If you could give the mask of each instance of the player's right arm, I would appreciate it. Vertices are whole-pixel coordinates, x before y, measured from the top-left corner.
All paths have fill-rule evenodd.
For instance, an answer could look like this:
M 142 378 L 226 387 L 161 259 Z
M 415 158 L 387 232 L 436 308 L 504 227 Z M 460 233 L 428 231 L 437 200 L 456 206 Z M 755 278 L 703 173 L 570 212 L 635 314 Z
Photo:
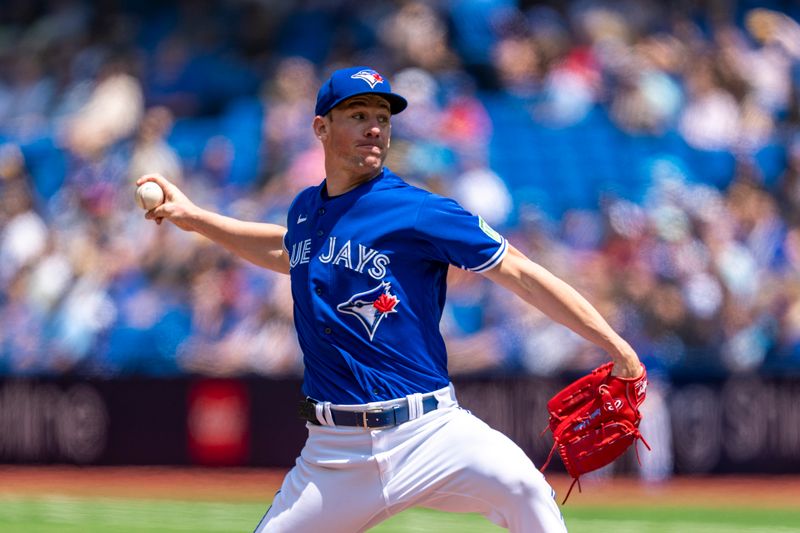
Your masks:
M 234 254 L 254 264 L 285 274 L 289 274 L 289 258 L 283 246 L 283 237 L 287 230 L 282 226 L 274 224 L 242 221 L 200 208 L 188 199 L 179 188 L 159 174 L 146 174 L 136 181 L 137 186 L 147 181 L 155 182 L 164 190 L 165 198 L 164 203 L 146 213 L 146 219 L 155 220 L 159 225 L 164 219 L 168 220 L 183 230 L 196 232 L 221 245 Z
M 484 276 L 514 293 L 555 321 L 565 326 L 606 351 L 614 361 L 614 369 L 612 375 L 628 378 L 638 377 L 642 373 L 641 364 L 635 351 L 606 321 L 597 310 L 574 288 L 541 266 L 534 262 L 510 244 L 507 253 L 495 268 L 482 272 Z

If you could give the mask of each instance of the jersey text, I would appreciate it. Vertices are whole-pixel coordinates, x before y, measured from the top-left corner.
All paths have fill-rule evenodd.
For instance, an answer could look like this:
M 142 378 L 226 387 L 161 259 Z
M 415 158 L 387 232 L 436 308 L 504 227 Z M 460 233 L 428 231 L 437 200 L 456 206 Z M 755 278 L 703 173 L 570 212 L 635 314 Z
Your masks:
M 337 237 L 331 236 L 328 241 L 328 246 L 323 253 L 318 256 L 318 260 L 325 264 L 331 263 L 334 265 L 340 265 L 360 273 L 364 273 L 366 266 L 371 265 L 366 271 L 368 275 L 377 280 L 381 280 L 386 274 L 386 268 L 390 261 L 388 256 L 361 244 L 357 244 L 357 252 L 350 240 L 345 241 L 337 248 Z

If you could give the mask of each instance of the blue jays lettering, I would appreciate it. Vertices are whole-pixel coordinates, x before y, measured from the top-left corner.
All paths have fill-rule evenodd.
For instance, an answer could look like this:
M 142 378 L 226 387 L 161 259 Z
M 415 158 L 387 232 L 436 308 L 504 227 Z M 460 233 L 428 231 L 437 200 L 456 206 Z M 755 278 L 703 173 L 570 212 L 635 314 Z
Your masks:
M 386 268 L 390 261 L 388 256 L 364 245 L 359 243 L 354 244 L 349 240 L 340 240 L 337 247 L 337 236 L 331 236 L 328 240 L 328 245 L 325 252 L 317 256 L 317 260 L 324 264 L 331 264 L 341 266 L 360 273 L 366 273 L 375 280 L 382 280 L 386 273 Z M 293 269 L 299 265 L 308 263 L 311 259 L 312 239 L 306 239 L 297 243 L 292 244 L 290 255 L 290 268 Z M 366 269 L 367 265 L 371 267 Z

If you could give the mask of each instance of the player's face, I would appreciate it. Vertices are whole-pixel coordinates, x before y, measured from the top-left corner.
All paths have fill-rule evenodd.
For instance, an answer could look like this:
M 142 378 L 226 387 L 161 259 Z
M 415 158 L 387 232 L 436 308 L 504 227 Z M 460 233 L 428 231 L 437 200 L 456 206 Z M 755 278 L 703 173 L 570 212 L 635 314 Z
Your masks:
M 380 170 L 386 157 L 390 143 L 391 129 L 391 115 L 389 103 L 378 95 L 358 95 L 347 100 L 332 110 L 327 121 L 328 132 L 327 145 L 329 150 L 327 157 L 334 157 L 347 170 L 357 174 L 373 173 Z

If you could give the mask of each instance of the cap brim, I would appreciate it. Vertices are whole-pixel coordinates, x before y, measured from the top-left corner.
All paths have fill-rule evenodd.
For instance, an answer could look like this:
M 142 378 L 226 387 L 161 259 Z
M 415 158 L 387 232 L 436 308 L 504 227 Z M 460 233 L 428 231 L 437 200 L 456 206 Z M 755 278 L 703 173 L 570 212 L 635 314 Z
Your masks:
M 383 98 L 389 102 L 391 114 L 397 114 L 405 110 L 408 104 L 407 100 L 398 94 L 392 93 L 386 93 L 367 90 L 359 93 L 350 94 L 335 101 L 331 104 L 328 112 L 345 101 L 356 96 L 368 94 L 375 95 Z

